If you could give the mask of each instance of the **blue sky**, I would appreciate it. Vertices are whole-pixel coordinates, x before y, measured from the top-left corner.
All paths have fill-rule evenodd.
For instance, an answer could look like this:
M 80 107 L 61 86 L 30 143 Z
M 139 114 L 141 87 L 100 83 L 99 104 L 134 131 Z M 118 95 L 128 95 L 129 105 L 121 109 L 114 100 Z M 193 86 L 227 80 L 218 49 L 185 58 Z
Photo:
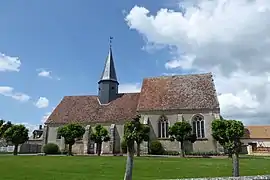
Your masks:
M 155 76 L 159 76 L 165 73 L 172 73 L 165 69 L 164 64 L 168 60 L 169 56 L 165 51 L 155 51 L 150 53 L 142 49 L 145 44 L 144 39 L 138 32 L 129 29 L 125 20 L 125 13 L 127 13 L 136 5 L 142 5 L 155 12 L 160 8 L 165 6 L 164 1 L 145 1 L 141 0 L 133 1 L 114 1 L 102 0 L 96 1 L 82 0 L 78 1 L 68 0 L 47 1 L 35 0 L 27 1 L 0 1 L 0 53 L 4 54 L 9 57 L 18 57 L 21 63 L 18 71 L 0 71 L 0 86 L 9 87 L 13 88 L 12 93 L 22 93 L 30 96 L 30 100 L 21 102 L 8 95 L 0 95 L 0 117 L 6 120 L 10 120 L 14 122 L 26 122 L 30 124 L 40 124 L 42 117 L 56 106 L 65 95 L 88 95 L 97 94 L 97 82 L 101 74 L 108 51 L 108 42 L 109 36 L 113 36 L 113 51 L 118 79 L 121 84 L 127 84 L 131 85 L 140 83 L 144 77 Z M 40 97 L 46 97 L 49 101 L 48 107 L 38 108 L 34 105 Z M 51 78 L 39 76 L 37 75 L 41 70 L 50 71 Z

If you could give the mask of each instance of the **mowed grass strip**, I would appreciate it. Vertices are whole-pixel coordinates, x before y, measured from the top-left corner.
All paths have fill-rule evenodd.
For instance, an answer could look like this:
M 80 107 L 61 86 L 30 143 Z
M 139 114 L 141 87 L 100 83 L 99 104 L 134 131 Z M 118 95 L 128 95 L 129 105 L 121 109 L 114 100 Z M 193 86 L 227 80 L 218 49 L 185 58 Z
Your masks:
M 0 179 L 7 180 L 78 180 L 119 180 L 123 179 L 125 169 L 126 157 L 84 157 L 76 156 L 72 157 L 60 156 L 55 157 L 49 156 L 0 156 Z M 184 159 L 180 158 L 159 158 L 135 157 L 133 174 L 134 180 L 172 179 L 188 177 L 203 177 L 226 176 L 230 176 L 232 171 L 231 159 L 199 158 L 188 158 Z M 262 158 L 245 158 L 240 160 L 240 171 L 241 175 L 247 175 L 270 174 L 270 167 L 269 169 L 270 160 Z

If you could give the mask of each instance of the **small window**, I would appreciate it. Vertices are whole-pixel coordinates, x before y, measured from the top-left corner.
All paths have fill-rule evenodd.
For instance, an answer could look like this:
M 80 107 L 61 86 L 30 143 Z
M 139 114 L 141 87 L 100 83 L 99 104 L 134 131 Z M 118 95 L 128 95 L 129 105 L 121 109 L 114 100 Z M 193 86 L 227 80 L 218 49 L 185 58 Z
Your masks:
M 114 89 L 114 87 L 111 88 Z
M 98 88 L 99 91 L 102 89 Z

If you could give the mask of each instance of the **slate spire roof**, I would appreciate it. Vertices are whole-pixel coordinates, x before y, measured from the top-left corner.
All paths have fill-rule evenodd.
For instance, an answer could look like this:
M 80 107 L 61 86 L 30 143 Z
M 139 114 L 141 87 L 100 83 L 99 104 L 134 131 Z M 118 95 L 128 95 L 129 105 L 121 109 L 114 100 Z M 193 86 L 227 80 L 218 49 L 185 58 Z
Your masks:
M 113 59 L 113 55 L 111 45 L 110 46 L 109 51 L 105 64 L 101 77 L 99 82 L 105 80 L 109 80 L 118 82 L 117 81 L 117 79 L 115 67 Z

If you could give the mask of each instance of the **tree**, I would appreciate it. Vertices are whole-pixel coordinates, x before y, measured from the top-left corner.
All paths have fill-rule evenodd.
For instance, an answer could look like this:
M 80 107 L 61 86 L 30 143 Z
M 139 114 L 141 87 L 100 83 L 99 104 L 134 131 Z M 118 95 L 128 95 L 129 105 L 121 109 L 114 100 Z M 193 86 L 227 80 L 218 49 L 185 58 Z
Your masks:
M 147 141 L 149 140 L 149 136 L 150 128 L 148 125 L 139 123 L 138 126 L 138 127 L 136 131 L 136 136 L 135 134 L 136 138 L 135 141 L 137 145 L 136 155 L 139 156 L 140 156 L 140 146 L 143 141 Z
M 110 140 L 110 138 L 108 130 L 101 125 L 97 125 L 95 128 L 95 132 L 92 132 L 90 135 L 90 139 L 96 143 L 97 147 L 97 153 L 99 157 L 101 153 L 102 142 L 106 142 Z
M 9 121 L 5 122 L 4 120 L 0 120 L 0 139 L 4 137 L 3 136 L 5 132 L 8 128 L 12 126 L 12 123 Z
M 68 155 L 73 155 L 72 152 L 72 146 L 75 144 L 76 138 L 79 138 L 83 136 L 85 132 L 85 128 L 78 124 L 74 124 L 72 123 L 58 128 L 58 134 L 63 137 L 64 137 L 65 143 L 67 146 L 68 144 Z
M 124 180 L 132 180 L 133 161 L 134 155 L 134 143 L 137 139 L 138 136 L 137 136 L 140 131 L 141 133 L 141 126 L 142 128 L 140 121 L 140 115 L 137 115 L 136 117 L 124 124 L 124 139 L 127 145 L 127 154 L 126 169 L 125 173 Z
M 194 143 L 196 140 L 196 135 L 194 134 L 192 134 L 192 129 L 191 125 L 187 122 L 185 121 L 181 121 L 183 122 L 176 122 L 173 126 L 169 127 L 169 129 L 168 133 L 170 136 L 170 140 L 173 141 L 177 140 L 176 141 L 180 142 L 181 148 L 181 156 L 184 157 L 185 157 L 185 153 L 184 142 L 187 141 L 191 141 L 189 142 Z
M 241 121 L 233 120 L 221 120 L 217 119 L 219 120 L 214 120 L 212 123 L 212 135 L 215 140 L 219 142 L 219 144 L 223 146 L 224 148 L 228 150 L 228 152 L 232 154 L 233 170 L 233 176 L 238 178 L 239 174 L 239 153 L 241 149 L 242 144 L 240 139 L 243 137 L 244 133 L 244 126 L 242 122 Z
M 4 137 L 6 141 L 12 143 L 14 145 L 14 149 L 13 154 L 16 155 L 18 154 L 18 146 L 21 144 L 25 143 L 29 139 L 28 135 L 29 131 L 24 125 L 13 125 L 7 129 L 4 133 L 3 137 Z

